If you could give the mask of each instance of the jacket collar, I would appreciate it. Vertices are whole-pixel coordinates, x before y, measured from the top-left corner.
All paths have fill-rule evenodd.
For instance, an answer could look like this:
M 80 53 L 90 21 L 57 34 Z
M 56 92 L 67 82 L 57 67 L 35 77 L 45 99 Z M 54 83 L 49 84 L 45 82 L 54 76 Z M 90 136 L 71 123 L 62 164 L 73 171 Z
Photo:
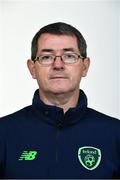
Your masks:
M 74 108 L 70 108 L 64 115 L 63 109 L 55 106 L 47 105 L 41 101 L 39 94 L 39 90 L 37 89 L 34 94 L 33 99 L 33 101 L 32 105 L 34 110 L 39 118 L 40 119 L 48 123 L 55 125 L 59 127 L 62 127 L 67 126 L 71 124 L 71 125 L 77 123 L 85 114 L 87 107 L 87 98 L 84 92 L 80 88 L 80 94 L 78 102 L 76 107 Z

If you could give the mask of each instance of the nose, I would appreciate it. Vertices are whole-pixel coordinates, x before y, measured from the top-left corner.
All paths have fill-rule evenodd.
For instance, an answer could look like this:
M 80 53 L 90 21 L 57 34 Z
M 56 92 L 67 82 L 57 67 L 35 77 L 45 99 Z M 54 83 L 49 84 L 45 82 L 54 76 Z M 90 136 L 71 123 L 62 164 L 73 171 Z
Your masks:
M 53 68 L 56 69 L 64 69 L 64 63 L 61 57 L 60 56 L 56 56 L 56 57 L 53 63 Z

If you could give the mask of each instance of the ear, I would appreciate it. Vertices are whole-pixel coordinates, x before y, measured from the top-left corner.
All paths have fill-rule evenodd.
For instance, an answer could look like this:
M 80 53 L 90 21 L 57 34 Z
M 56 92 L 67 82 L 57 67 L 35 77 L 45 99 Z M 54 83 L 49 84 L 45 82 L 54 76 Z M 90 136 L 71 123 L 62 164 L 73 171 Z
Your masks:
M 28 61 L 27 59 L 27 66 L 30 72 L 30 74 L 31 74 L 33 79 L 36 79 L 35 64 L 34 61 L 33 62 L 30 58 Z
M 87 74 L 90 64 L 90 58 L 86 57 L 88 58 L 83 59 L 83 68 L 82 77 L 85 77 Z

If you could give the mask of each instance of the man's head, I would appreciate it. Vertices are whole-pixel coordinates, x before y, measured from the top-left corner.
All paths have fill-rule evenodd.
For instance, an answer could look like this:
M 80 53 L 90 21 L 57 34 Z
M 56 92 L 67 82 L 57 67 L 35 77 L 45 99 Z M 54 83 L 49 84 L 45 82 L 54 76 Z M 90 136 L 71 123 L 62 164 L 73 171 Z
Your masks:
M 68 24 L 61 22 L 57 22 L 59 23 L 48 24 L 50 25 L 45 26 L 38 31 L 35 35 L 32 41 L 31 54 L 31 58 L 33 61 L 36 57 L 36 56 L 38 49 L 38 40 L 43 33 L 47 33 L 57 35 L 62 35 L 75 36 L 77 38 L 77 42 L 78 48 L 80 52 L 81 56 L 83 56 L 85 59 L 87 56 L 87 45 L 85 40 L 81 33 L 74 27 Z
M 74 93 L 79 91 L 79 84 L 81 80 L 82 77 L 86 76 L 89 66 L 89 58 L 87 58 L 86 48 L 87 46 L 85 41 L 81 33 L 76 29 L 70 25 L 63 23 L 55 23 L 46 26 L 40 29 L 40 30 L 34 37 L 32 43 L 32 51 L 31 60 L 28 60 L 28 67 L 33 78 L 37 80 L 39 87 L 40 94 L 43 96 L 53 94 L 65 94 Z

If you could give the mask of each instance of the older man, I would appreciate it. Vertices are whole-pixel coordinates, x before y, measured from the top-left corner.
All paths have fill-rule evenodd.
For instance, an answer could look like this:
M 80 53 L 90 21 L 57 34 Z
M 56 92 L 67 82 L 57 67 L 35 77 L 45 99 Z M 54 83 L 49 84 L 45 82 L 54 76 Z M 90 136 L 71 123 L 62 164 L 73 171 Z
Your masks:
M 5 117 L 1 118 L 0 123 L 0 177 L 5 179 L 9 178 L 22 179 L 28 178 L 65 179 L 71 178 L 76 179 L 91 179 L 120 178 L 120 121 L 116 119 L 103 114 L 87 107 L 87 98 L 84 92 L 79 88 L 81 79 L 86 76 L 90 65 L 90 60 L 87 56 L 86 48 L 87 48 L 86 42 L 83 36 L 77 29 L 70 25 L 65 23 L 54 23 L 41 28 L 34 37 L 32 43 L 32 53 L 31 58 L 27 62 L 28 67 L 33 78 L 37 80 L 39 88 L 34 95 L 32 105 Z

